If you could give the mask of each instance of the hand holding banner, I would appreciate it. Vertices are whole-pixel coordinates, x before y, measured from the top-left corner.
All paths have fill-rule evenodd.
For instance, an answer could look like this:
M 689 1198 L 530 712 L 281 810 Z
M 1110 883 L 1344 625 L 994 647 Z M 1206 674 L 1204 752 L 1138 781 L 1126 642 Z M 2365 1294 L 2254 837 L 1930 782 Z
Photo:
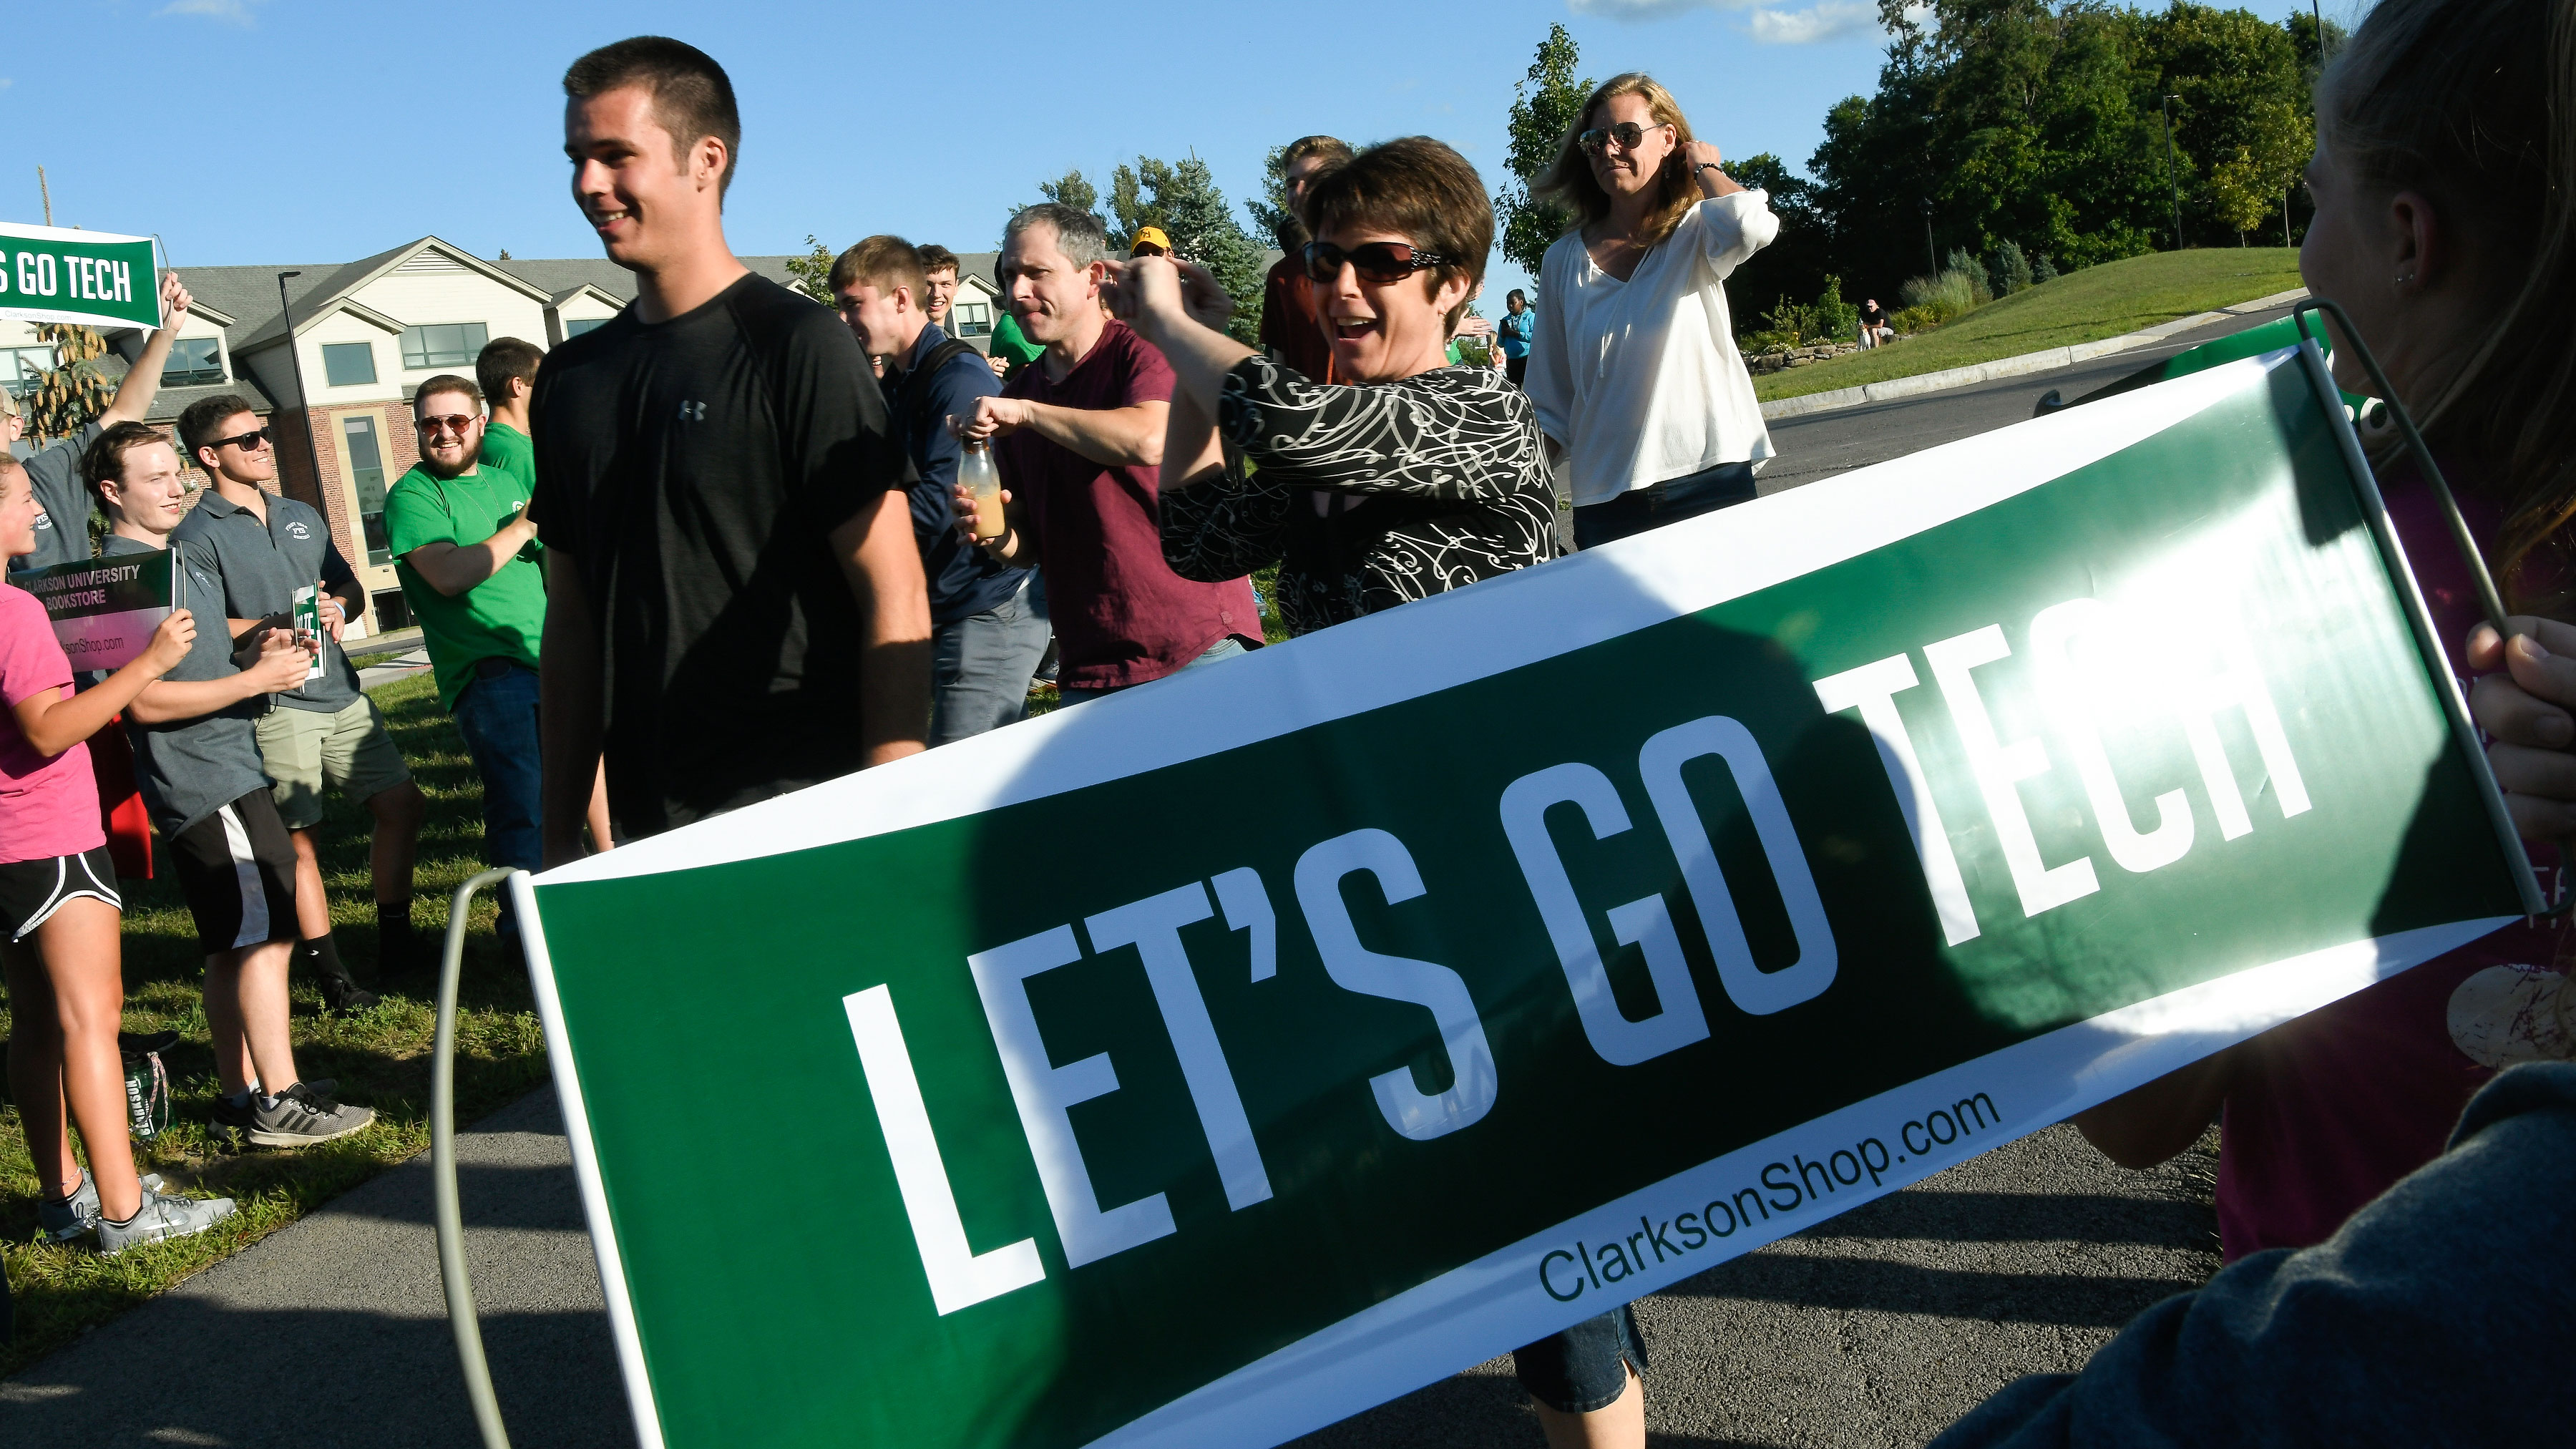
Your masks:
M 184 602 L 179 595 L 184 572 L 174 566 L 175 554 L 165 549 L 150 554 L 130 553 L 103 559 L 80 561 L 13 575 L 9 582 L 34 594 L 44 606 L 57 637 L 75 670 L 114 670 L 143 654 L 161 621 Z
M 839 780 L 516 883 L 556 1073 L 644 1443 L 1271 1445 L 1640 1296 L 2022 1135 L 2493 929 L 2537 900 L 2374 489 L 2347 470 L 2342 417 L 2303 354 L 2279 352 L 1754 502 Z
M 70 323 L 110 329 L 159 327 L 162 321 L 152 239 L 61 228 L 0 223 L 0 317 L 30 321 Z

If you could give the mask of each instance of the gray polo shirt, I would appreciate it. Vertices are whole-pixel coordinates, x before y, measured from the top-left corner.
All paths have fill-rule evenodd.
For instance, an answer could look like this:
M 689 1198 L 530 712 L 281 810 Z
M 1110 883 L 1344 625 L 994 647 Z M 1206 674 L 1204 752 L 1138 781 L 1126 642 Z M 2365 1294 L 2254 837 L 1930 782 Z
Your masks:
M 146 725 L 127 715 L 126 728 L 137 758 L 137 783 L 164 839 L 175 839 L 222 807 L 248 794 L 269 789 L 253 723 L 266 710 L 266 697 L 254 695 L 225 709 L 184 721 Z M 179 586 L 181 604 L 196 613 L 198 626 L 189 655 L 163 678 L 177 682 L 223 679 L 238 674 L 215 601 L 221 598 L 220 574 L 200 547 L 173 539 L 172 545 L 186 574 Z M 154 552 L 151 544 L 111 534 L 103 543 L 103 556 Z
M 322 515 L 307 504 L 274 494 L 266 498 L 267 522 L 209 488 L 175 531 L 172 539 L 199 545 L 212 555 L 221 584 L 225 612 L 232 618 L 264 618 L 291 612 L 294 590 L 320 582 L 325 592 L 365 601 L 350 567 L 337 551 Z M 359 677 L 342 650 L 326 634 L 322 642 L 322 673 L 298 691 L 273 696 L 279 706 L 334 714 L 360 696 Z
M 9 560 L 8 569 L 13 572 L 90 559 L 91 555 L 87 526 L 92 512 L 92 501 L 80 474 L 80 459 L 103 429 L 93 422 L 70 438 L 44 447 L 21 460 L 30 475 L 34 497 L 44 514 L 36 520 L 36 549 L 30 554 Z

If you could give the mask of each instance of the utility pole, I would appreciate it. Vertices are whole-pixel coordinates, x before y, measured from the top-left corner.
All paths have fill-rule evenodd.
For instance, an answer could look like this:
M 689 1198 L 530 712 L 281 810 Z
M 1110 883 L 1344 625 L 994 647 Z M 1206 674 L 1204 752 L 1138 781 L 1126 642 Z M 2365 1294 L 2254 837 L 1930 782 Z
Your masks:
M 43 165 L 37 166 L 44 219 L 44 224 L 50 228 L 53 224 L 53 215 L 51 210 L 49 186 Z
M 2183 244 L 2179 219 L 2178 180 L 2176 170 L 2170 102 L 2179 97 L 2172 95 L 2165 95 L 2159 98 L 2163 115 L 2167 155 L 2167 167 L 2172 209 L 2172 230 L 2175 251 L 2182 250 Z
M 1934 240 L 1929 201 L 1927 197 L 1920 202 L 1926 229 L 1927 259 L 1927 277 L 1937 278 L 1940 271 Z
M 293 328 L 291 307 L 286 284 L 288 279 L 303 275 L 299 269 L 277 273 L 286 343 L 288 348 L 308 459 L 308 463 L 318 504 L 320 486 L 318 448 L 312 437 L 312 420 L 309 396 L 301 371 L 300 347 Z

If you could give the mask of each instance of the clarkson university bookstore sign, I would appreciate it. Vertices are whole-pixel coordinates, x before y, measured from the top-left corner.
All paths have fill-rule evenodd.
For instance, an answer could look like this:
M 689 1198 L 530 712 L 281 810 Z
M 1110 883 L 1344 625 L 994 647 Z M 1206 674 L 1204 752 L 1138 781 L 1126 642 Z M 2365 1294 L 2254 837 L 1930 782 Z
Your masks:
M 531 959 L 638 1427 L 645 1444 L 1270 1445 L 1383 1401 L 1892 1191 L 2487 932 L 2539 903 L 2371 485 L 2313 356 L 2283 350 L 1796 490 L 902 761 L 512 884 L 542 930 Z

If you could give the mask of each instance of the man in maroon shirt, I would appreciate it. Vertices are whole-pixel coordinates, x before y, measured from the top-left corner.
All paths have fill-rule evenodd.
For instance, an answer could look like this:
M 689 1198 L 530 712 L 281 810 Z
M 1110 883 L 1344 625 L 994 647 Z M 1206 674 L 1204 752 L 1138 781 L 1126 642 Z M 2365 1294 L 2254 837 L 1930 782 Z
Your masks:
M 1262 348 L 1277 361 L 1318 384 L 1333 383 L 1331 345 L 1318 320 L 1311 286 L 1299 252 L 1306 234 L 1302 221 L 1282 227 L 1279 242 L 1286 256 L 1271 268 L 1265 281 L 1264 305 L 1258 336 Z M 1353 154 L 1349 145 L 1331 136 L 1309 135 L 1290 143 L 1282 155 L 1286 195 L 1292 214 L 1302 207 L 1306 188 L 1321 171 L 1348 161 Z
M 1060 654 L 1059 689 L 1068 704 L 1137 685 L 1258 647 L 1264 636 L 1248 578 L 1211 584 L 1182 580 L 1163 559 L 1156 488 L 1174 374 L 1161 354 L 1103 309 L 1099 288 L 1108 268 L 1108 242 L 1097 218 L 1071 207 L 1046 202 L 1020 211 L 1008 225 L 997 269 L 1012 316 L 1045 354 L 995 397 L 979 398 L 973 415 L 954 418 L 957 433 L 970 442 L 991 440 L 1004 485 L 1006 532 L 983 546 L 1008 565 L 1042 567 Z

